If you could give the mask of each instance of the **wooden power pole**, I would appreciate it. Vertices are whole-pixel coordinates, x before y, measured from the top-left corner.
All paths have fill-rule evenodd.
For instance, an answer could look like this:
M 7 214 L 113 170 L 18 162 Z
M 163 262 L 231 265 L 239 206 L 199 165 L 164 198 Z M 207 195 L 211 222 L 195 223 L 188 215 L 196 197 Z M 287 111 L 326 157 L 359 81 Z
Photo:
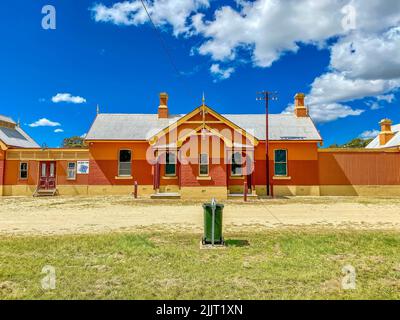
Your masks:
M 269 100 L 276 101 L 277 99 L 277 93 L 275 92 L 266 91 L 262 91 L 257 93 L 258 97 L 255 99 L 258 101 L 265 101 L 266 124 L 266 151 L 265 149 L 266 157 L 266 186 L 267 196 L 271 196 L 270 183 L 270 179 L 269 158 Z

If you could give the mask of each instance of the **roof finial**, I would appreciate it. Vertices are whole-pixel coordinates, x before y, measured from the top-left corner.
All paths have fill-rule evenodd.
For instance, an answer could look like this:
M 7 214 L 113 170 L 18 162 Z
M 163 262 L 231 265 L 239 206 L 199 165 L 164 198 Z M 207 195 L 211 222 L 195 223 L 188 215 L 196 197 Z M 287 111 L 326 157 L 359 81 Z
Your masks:
M 202 104 L 204 107 L 205 103 L 205 95 L 203 90 L 202 100 Z
M 96 111 L 97 115 L 98 114 L 100 113 L 100 109 L 99 104 L 97 104 Z
M 20 118 L 18 118 L 17 125 L 17 127 L 20 127 Z

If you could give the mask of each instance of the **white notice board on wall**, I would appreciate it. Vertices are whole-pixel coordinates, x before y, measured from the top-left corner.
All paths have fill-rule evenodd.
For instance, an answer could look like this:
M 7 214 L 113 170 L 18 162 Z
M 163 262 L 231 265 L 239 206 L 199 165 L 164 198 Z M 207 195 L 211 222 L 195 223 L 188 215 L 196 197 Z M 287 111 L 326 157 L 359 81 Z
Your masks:
M 77 174 L 88 174 L 89 172 L 89 161 L 77 161 Z

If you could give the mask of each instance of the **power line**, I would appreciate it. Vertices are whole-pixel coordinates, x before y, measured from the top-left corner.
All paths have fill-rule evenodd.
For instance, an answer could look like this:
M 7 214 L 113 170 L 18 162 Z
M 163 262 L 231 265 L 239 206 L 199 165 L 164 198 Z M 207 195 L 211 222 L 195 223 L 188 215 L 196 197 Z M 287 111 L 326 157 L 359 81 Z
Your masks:
M 174 61 L 171 54 L 168 49 L 167 45 L 160 32 L 154 22 L 144 2 L 144 0 L 141 0 L 142 5 L 154 29 L 155 30 L 159 40 L 168 58 L 168 59 L 174 70 L 177 74 L 179 76 L 181 76 L 181 74 Z

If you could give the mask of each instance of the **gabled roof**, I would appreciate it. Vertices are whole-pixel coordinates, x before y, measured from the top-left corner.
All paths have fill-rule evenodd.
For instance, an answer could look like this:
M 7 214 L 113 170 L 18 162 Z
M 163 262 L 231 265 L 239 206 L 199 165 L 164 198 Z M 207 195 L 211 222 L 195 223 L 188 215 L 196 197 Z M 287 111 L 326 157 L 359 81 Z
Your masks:
M 269 140 L 304 140 L 321 141 L 322 139 L 311 118 L 307 117 L 297 117 L 293 114 L 269 114 Z M 266 140 L 266 121 L 265 114 L 226 114 L 225 117 L 248 132 L 251 133 L 260 140 Z
M 9 117 L 2 115 L 0 115 L 0 121 L 2 121 L 10 123 L 15 125 L 16 124 L 13 119 L 12 119 Z
M 146 140 L 166 127 L 167 127 L 185 115 L 170 115 L 169 118 L 163 119 L 158 119 L 158 114 L 98 114 L 85 138 L 87 140 Z
M 0 126 L 0 140 L 4 142 L 7 146 L 13 147 L 30 148 L 39 148 L 40 146 L 27 134 L 19 127 L 15 127 L 14 129 L 3 127 Z
M 172 130 L 203 111 L 211 115 L 226 125 L 242 135 L 246 137 L 250 140 L 256 145 L 257 145 L 259 141 L 255 136 L 248 132 L 243 128 L 234 123 L 208 106 L 203 103 L 203 104 L 182 117 L 175 122 L 169 126 L 160 131 L 156 134 L 150 138 L 150 143 L 153 144 L 162 136 L 167 132 Z
M 384 145 L 380 145 L 379 139 L 379 135 L 372 140 L 366 147 L 367 149 L 382 148 L 391 148 L 400 146 L 400 124 L 396 124 L 398 125 L 392 125 L 391 128 L 394 133 L 395 133 L 393 137 Z
M 0 120 L 12 125 L 9 127 L 0 125 L 0 139 L 5 145 L 9 147 L 32 148 L 39 148 L 40 146 L 21 128 L 10 118 L 2 115 L 0 115 Z
M 175 123 L 186 115 L 172 115 L 166 119 L 158 119 L 158 114 L 98 114 L 86 137 L 86 140 L 147 140 L 162 130 Z M 308 117 L 297 117 L 293 114 L 274 114 L 269 116 L 269 140 L 290 140 L 321 141 L 322 139 L 312 120 Z M 222 114 L 220 115 L 255 137 L 259 140 L 265 140 L 266 123 L 265 118 L 265 114 Z

